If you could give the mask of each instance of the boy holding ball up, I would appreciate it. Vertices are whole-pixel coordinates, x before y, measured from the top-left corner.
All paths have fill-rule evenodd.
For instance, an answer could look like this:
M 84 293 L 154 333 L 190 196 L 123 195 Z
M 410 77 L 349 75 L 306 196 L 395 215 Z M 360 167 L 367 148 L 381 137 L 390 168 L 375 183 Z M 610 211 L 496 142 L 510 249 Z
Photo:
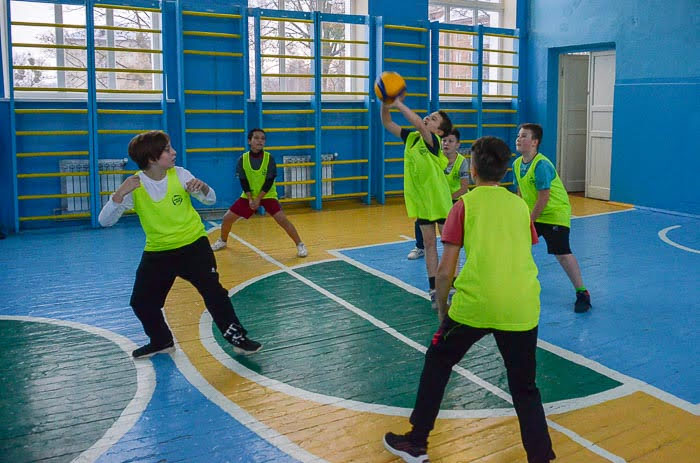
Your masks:
M 422 119 L 404 103 L 405 93 L 401 93 L 391 104 L 383 103 L 381 111 L 381 118 L 385 129 L 405 142 L 404 159 L 404 197 L 408 216 L 416 219 L 424 238 L 425 258 L 430 290 L 431 305 L 436 309 L 435 294 L 435 279 L 438 261 L 436 242 L 436 223 L 441 230 L 452 204 L 450 187 L 444 171 L 448 164 L 448 160 L 441 149 L 441 137 L 452 131 L 452 124 L 447 114 L 443 111 L 435 111 Z M 406 119 L 415 127 L 414 131 L 403 129 L 392 120 L 389 110 L 390 106 L 397 108 Z

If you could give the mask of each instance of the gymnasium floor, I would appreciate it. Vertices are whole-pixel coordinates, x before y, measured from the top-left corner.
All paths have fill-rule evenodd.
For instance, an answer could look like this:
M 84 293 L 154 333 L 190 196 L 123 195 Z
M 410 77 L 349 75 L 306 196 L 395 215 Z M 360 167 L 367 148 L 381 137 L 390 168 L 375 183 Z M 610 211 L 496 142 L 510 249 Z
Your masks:
M 177 352 L 134 363 L 129 352 L 147 340 L 127 303 L 145 238 L 133 217 L 110 229 L 71 228 L 23 232 L 0 242 L 0 378 L 4 387 L 0 404 L 0 461 L 5 462 L 296 462 L 397 462 L 380 444 L 385 431 L 406 431 L 425 349 L 437 322 L 427 299 L 424 261 L 407 261 L 413 227 L 399 198 L 384 206 L 335 203 L 320 212 L 286 208 L 310 251 L 308 259 L 296 258 L 294 246 L 269 216 L 235 224 L 228 249 L 216 254 L 222 282 L 229 289 L 240 319 L 265 350 L 251 357 L 235 356 L 215 329 L 195 289 L 178 279 L 166 303 L 165 314 L 178 342 Z M 574 295 L 563 271 L 541 243 L 533 249 L 543 290 L 537 373 L 559 462 L 692 462 L 700 452 L 700 379 L 697 340 L 700 298 L 700 218 L 637 209 L 573 197 L 572 246 L 592 296 L 593 310 L 580 316 L 572 311 Z M 477 344 L 453 373 L 429 450 L 432 462 L 525 462 L 501 360 L 490 337 Z M 218 220 L 206 221 L 212 242 L 218 235 Z

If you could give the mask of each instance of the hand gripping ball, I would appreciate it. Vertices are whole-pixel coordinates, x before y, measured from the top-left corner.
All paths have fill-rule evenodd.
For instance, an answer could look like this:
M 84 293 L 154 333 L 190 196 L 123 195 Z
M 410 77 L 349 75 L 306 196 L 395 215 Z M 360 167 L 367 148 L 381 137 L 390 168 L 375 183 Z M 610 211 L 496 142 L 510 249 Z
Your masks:
M 391 104 L 396 98 L 406 91 L 406 84 L 404 78 L 398 73 L 390 71 L 385 71 L 376 79 L 374 87 L 375 93 L 380 100 L 387 104 Z

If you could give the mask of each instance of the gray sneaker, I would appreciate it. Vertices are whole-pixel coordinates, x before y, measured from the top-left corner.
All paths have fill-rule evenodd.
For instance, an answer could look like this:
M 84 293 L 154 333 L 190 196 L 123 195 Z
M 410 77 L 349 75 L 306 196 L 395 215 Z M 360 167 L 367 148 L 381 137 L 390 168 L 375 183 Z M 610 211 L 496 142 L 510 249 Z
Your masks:
M 425 254 L 424 249 L 418 248 L 419 247 L 414 247 L 409 253 L 407 256 L 408 261 L 409 260 L 415 260 L 424 257 Z
M 222 240 L 219 238 L 218 240 L 211 245 L 212 251 L 216 252 L 227 247 L 227 242 Z

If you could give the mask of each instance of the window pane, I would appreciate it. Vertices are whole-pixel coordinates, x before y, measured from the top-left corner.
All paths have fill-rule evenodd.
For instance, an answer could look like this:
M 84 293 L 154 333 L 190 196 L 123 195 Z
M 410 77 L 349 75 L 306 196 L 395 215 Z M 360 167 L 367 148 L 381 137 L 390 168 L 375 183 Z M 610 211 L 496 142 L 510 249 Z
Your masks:
M 432 21 L 445 22 L 445 6 L 439 6 L 429 5 L 429 20 Z
M 275 9 L 291 11 L 319 11 L 329 13 L 345 13 L 346 0 L 248 0 L 248 7 L 257 7 L 269 9 Z
M 95 29 L 95 42 L 97 47 L 116 48 L 125 50 L 96 50 L 95 57 L 97 67 L 123 70 L 119 72 L 98 72 L 96 76 L 98 88 L 126 90 L 154 90 L 160 88 L 160 74 L 137 72 L 144 70 L 161 70 L 161 57 L 159 53 L 134 52 L 128 50 L 157 50 L 161 48 L 160 34 L 149 31 L 159 29 L 160 19 L 160 14 L 143 11 L 95 8 L 94 13 Z M 115 30 L 111 27 L 124 28 L 129 30 Z M 99 28 L 105 26 L 111 29 Z M 135 70 L 129 73 L 125 70 Z
M 474 25 L 474 10 L 470 8 L 456 8 L 452 7 L 454 8 L 450 8 L 450 16 L 449 23 L 455 24 L 468 25 Z
M 70 78 L 66 79 L 66 71 L 40 69 L 48 67 L 86 67 L 86 51 L 56 47 L 61 45 L 76 46 L 85 46 L 85 10 L 83 6 L 61 5 L 42 3 L 12 1 L 11 6 L 12 22 L 25 22 L 44 23 L 48 26 L 33 26 L 13 25 L 11 30 L 13 45 L 12 62 L 15 67 L 13 75 L 14 87 L 36 87 L 40 88 L 61 87 L 86 88 L 86 71 L 71 72 Z M 72 28 L 62 28 L 51 25 L 56 23 L 69 24 L 77 26 Z M 16 44 L 39 45 L 22 47 Z
M 328 40 L 345 40 L 345 25 L 338 23 L 323 23 L 322 38 Z M 322 74 L 345 74 L 348 61 L 340 59 L 324 59 L 321 63 Z M 343 57 L 347 55 L 346 50 L 346 44 L 339 42 L 322 42 L 321 48 L 322 50 L 322 56 L 337 57 Z M 322 91 L 345 91 L 345 79 L 341 78 L 330 78 L 326 77 L 322 79 Z
M 269 9 L 279 9 L 280 0 L 248 0 L 248 7 L 257 7 Z
M 478 9 L 478 24 L 490 27 L 500 27 L 500 12 Z
M 317 6 L 316 10 L 319 11 L 329 13 L 341 14 L 345 13 L 345 0 L 316 0 Z M 294 2 L 297 3 L 311 3 L 311 0 L 306 2 Z
M 261 28 L 260 46 L 261 50 L 262 92 L 310 92 L 314 90 L 314 78 L 293 76 L 313 74 L 314 70 L 313 58 L 313 23 L 286 20 L 284 21 L 261 21 Z M 345 92 L 356 91 L 359 86 L 365 92 L 364 84 L 355 82 L 349 75 L 367 75 L 367 63 L 363 61 L 342 59 L 346 57 L 365 57 L 367 45 L 343 43 L 344 40 L 365 40 L 365 27 L 323 21 L 321 33 L 321 57 L 321 73 L 326 76 L 321 78 L 321 91 L 326 92 Z M 346 0 L 257 0 L 249 2 L 250 7 L 275 8 L 296 11 L 309 11 L 313 9 L 336 14 L 345 14 L 350 3 Z M 254 76 L 254 55 L 255 39 L 252 26 L 249 41 L 251 61 L 251 93 L 255 95 Z

